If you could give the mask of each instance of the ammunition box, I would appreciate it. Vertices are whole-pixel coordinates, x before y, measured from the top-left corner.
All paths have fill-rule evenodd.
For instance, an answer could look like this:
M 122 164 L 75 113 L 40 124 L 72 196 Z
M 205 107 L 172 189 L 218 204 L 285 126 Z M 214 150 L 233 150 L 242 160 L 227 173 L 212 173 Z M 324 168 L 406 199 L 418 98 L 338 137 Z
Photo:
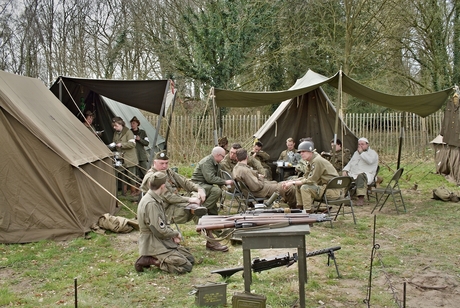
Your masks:
M 239 293 L 237 292 L 233 294 L 232 301 L 232 307 L 235 308 L 266 308 L 266 296 L 249 293 Z
M 193 286 L 197 289 L 195 295 L 195 304 L 199 306 L 214 306 L 225 305 L 227 304 L 226 291 L 227 283 L 209 283 L 204 285 L 199 285 Z

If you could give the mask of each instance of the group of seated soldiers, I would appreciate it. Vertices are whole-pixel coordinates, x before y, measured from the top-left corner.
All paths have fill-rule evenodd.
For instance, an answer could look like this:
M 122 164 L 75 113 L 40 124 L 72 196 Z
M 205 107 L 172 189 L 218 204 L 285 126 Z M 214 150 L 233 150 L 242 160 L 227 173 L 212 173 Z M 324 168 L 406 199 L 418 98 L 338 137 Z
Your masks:
M 169 272 L 182 273 L 191 271 L 194 261 L 193 256 L 180 245 L 181 235 L 170 227 L 170 223 L 184 223 L 192 220 L 196 221 L 203 215 L 218 215 L 219 205 L 223 188 L 233 185 L 233 180 L 243 182 L 255 197 L 269 198 L 274 192 L 278 193 L 289 207 L 313 211 L 318 210 L 312 208 L 314 201 L 320 198 L 329 180 L 339 176 L 339 172 L 354 178 L 357 187 L 358 205 L 362 205 L 363 198 L 367 193 L 367 185 L 373 180 L 378 164 L 378 154 L 370 148 L 367 138 L 359 138 L 358 149 L 350 159 L 350 151 L 342 149 L 340 140 L 332 140 L 331 144 L 336 151 L 333 155 L 326 153 L 317 153 L 311 138 L 303 139 L 296 150 L 294 140 L 290 138 L 286 141 L 287 149 L 281 153 L 279 160 L 296 158 L 298 174 L 291 176 L 280 182 L 273 181 L 271 175 L 270 156 L 262 150 L 262 143 L 256 142 L 253 149 L 250 153 L 238 143 L 232 144 L 230 150 L 226 149 L 227 144 L 214 147 L 209 155 L 199 161 L 190 180 L 168 168 L 169 159 L 165 151 L 156 154 L 151 168 L 144 177 L 141 189 L 145 193 L 138 206 L 138 218 L 140 230 L 139 251 L 141 256 L 135 263 L 136 271 L 141 272 L 152 265 Z M 216 241 L 212 232 L 206 232 L 206 249 L 213 251 L 228 252 L 228 247 Z M 339 197 L 340 191 L 328 190 L 328 199 L 335 199 Z M 221 178 L 221 170 L 228 171 L 234 180 Z M 333 165 L 330 161 L 330 157 L 334 157 Z

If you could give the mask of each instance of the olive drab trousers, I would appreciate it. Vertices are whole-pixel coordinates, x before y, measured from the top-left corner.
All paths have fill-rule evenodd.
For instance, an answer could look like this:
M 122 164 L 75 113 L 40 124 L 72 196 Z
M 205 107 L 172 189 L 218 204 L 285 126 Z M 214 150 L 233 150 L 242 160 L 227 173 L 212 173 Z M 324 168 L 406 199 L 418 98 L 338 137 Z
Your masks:
M 303 205 L 303 208 L 306 209 L 317 210 L 312 207 L 314 200 L 319 201 L 325 189 L 326 185 L 320 186 L 313 184 L 305 184 L 296 188 L 296 197 L 298 205 Z M 340 190 L 328 190 L 327 194 L 327 198 L 331 200 L 338 199 L 341 193 Z

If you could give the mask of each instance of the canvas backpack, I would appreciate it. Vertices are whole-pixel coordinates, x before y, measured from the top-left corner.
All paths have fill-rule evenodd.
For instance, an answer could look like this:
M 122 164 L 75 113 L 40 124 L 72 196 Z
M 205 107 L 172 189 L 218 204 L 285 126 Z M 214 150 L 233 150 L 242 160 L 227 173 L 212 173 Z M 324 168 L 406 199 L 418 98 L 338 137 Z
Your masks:
M 443 186 L 442 186 L 433 190 L 433 199 L 438 200 L 447 201 L 458 202 L 459 200 L 458 196 L 453 193 Z

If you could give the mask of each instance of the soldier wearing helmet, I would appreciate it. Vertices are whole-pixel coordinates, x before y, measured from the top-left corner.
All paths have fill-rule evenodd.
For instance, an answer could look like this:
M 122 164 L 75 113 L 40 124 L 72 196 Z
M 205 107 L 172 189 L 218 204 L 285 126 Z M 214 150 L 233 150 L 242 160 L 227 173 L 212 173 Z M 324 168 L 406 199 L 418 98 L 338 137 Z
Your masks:
M 290 186 L 295 185 L 296 191 L 297 208 L 304 209 L 314 212 L 318 210 L 318 208 L 313 208 L 313 202 L 321 197 L 329 180 L 335 177 L 339 176 L 336 170 L 332 164 L 321 156 L 315 149 L 313 141 L 305 141 L 300 143 L 298 149 L 303 160 L 309 164 L 309 172 L 302 177 L 294 180 L 286 181 L 283 185 L 285 189 L 289 188 Z M 340 190 L 329 190 L 327 197 L 331 200 L 338 199 L 340 196 Z

